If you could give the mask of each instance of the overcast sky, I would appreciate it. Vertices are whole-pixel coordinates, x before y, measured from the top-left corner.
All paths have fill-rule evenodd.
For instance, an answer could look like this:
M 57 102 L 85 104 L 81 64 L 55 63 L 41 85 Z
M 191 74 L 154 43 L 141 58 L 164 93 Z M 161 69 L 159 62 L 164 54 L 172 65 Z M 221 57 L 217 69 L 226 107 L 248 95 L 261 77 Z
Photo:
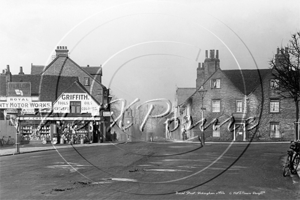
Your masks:
M 80 65 L 98 66 L 103 65 L 103 84 L 110 87 L 115 95 L 125 98 L 129 101 L 139 97 L 142 101 L 157 98 L 174 99 L 176 87 L 195 87 L 197 62 L 204 62 L 205 50 L 214 49 L 220 50 L 221 69 L 255 69 L 256 65 L 247 49 L 251 51 L 259 68 L 269 68 L 268 62 L 274 54 L 278 46 L 286 45 L 292 34 L 300 30 L 300 1 L 296 0 L 245 1 L 235 0 L 172 0 L 161 1 L 155 0 L 79 0 L 53 0 L 49 1 L 37 0 L 1 0 L 0 15 L 0 70 L 5 69 L 9 64 L 14 75 L 19 72 L 19 67 L 23 66 L 25 73 L 30 73 L 31 63 L 38 65 L 46 65 L 50 62 L 56 46 L 67 46 L 70 51 L 70 58 Z

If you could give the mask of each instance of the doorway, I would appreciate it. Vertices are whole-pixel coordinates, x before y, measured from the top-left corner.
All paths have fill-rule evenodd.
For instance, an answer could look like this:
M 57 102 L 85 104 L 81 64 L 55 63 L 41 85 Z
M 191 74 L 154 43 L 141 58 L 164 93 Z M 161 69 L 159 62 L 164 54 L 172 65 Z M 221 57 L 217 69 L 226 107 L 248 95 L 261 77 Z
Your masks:
M 246 136 L 245 123 L 235 123 L 234 126 L 234 134 L 233 141 L 246 141 Z

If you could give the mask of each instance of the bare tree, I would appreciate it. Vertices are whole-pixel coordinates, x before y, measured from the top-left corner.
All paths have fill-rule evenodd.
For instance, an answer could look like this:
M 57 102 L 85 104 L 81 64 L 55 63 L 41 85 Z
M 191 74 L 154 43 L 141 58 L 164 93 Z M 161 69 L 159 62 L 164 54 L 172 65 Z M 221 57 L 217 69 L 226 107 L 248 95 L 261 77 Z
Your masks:
M 296 131 L 295 137 L 297 141 L 299 138 L 298 131 L 299 111 L 300 89 L 300 32 L 296 32 L 298 33 L 293 34 L 291 39 L 288 44 L 284 48 L 278 49 L 277 55 L 270 62 L 272 69 L 272 74 L 277 81 L 279 86 L 278 90 L 280 95 L 285 98 L 291 98 L 295 102 L 296 114 L 295 132 Z

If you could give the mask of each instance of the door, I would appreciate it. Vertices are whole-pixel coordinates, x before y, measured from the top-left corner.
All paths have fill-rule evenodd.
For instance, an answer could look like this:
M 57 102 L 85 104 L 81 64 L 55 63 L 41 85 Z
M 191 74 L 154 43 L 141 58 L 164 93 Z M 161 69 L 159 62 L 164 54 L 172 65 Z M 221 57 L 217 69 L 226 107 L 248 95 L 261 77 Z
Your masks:
M 235 123 L 234 128 L 234 141 L 245 141 L 245 124 L 243 123 Z

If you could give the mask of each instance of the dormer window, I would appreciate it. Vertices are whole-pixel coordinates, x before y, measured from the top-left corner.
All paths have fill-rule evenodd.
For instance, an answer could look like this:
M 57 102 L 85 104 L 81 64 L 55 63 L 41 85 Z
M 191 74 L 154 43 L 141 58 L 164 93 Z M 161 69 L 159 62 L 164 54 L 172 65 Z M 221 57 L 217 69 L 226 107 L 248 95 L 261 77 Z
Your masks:
M 220 79 L 212 79 L 211 82 L 211 88 L 214 89 L 219 89 L 220 87 Z
M 84 77 L 84 84 L 85 86 L 89 86 L 90 85 L 90 81 L 89 77 Z

